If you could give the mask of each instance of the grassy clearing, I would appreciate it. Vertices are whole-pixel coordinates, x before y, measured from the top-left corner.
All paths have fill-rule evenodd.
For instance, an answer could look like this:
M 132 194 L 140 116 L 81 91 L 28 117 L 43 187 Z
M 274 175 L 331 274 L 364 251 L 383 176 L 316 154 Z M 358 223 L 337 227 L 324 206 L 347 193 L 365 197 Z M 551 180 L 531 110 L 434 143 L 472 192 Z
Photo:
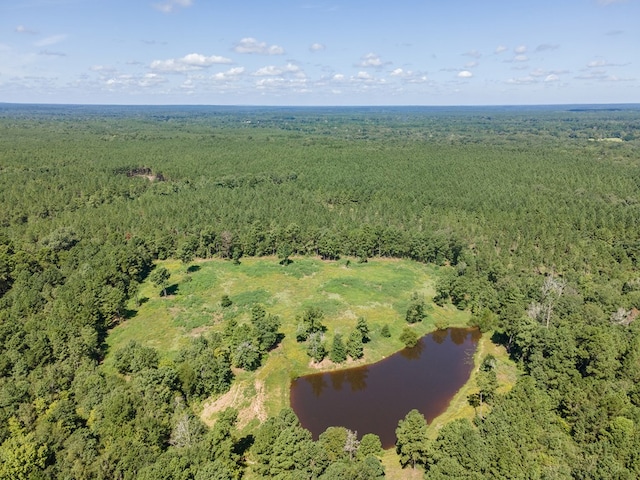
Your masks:
M 397 337 L 405 326 L 404 314 L 413 292 L 422 295 L 430 306 L 428 319 L 413 327 L 420 336 L 433 330 L 435 323 L 462 326 L 468 322 L 468 314 L 449 307 L 441 308 L 431 303 L 438 267 L 403 260 L 377 259 L 362 264 L 353 261 L 322 261 L 316 258 L 298 257 L 288 266 L 281 266 L 276 258 L 243 258 L 241 265 L 219 260 L 198 261 L 187 271 L 186 266 L 175 260 L 160 262 L 171 272 L 169 296 L 162 297 L 158 288 L 148 282 L 142 285 L 139 297 L 143 303 L 138 307 L 130 306 L 135 315 L 111 331 L 107 340 L 110 353 L 135 340 L 158 349 L 164 361 L 170 361 L 175 354 L 191 337 L 222 328 L 226 319 L 234 317 L 240 322 L 248 321 L 250 308 L 257 303 L 262 303 L 268 312 L 280 316 L 285 339 L 256 373 L 239 375 L 236 381 L 246 384 L 239 389 L 249 391 L 257 385 L 264 389 L 264 409 L 270 416 L 289 404 L 289 384 L 291 379 L 319 369 L 345 368 L 326 361 L 319 366 L 311 364 L 303 348 L 295 342 L 296 318 L 307 306 L 318 306 L 324 311 L 328 345 L 336 332 L 347 337 L 361 315 L 366 318 L 372 332 L 372 341 L 365 346 L 365 359 L 348 362 L 346 366 L 375 362 L 404 347 Z M 222 295 L 228 295 L 234 304 L 224 309 L 220 303 Z M 385 324 L 389 326 L 392 338 L 381 338 L 380 331 Z M 111 356 L 107 355 L 104 368 L 111 368 Z M 203 411 L 215 414 L 205 401 Z

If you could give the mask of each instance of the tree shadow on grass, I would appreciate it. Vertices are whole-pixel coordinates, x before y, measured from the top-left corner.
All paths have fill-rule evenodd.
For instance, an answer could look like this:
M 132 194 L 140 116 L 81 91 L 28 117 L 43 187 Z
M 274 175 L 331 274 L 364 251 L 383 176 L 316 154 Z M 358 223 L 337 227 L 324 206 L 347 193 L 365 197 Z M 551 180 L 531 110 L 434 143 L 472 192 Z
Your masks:
M 198 265 L 192 265 L 187 268 L 187 273 L 192 273 L 197 272 L 202 268 Z
M 169 286 L 166 288 L 166 294 L 167 296 L 171 295 L 175 295 L 177 294 L 179 289 L 179 285 L 178 284 L 174 284 Z

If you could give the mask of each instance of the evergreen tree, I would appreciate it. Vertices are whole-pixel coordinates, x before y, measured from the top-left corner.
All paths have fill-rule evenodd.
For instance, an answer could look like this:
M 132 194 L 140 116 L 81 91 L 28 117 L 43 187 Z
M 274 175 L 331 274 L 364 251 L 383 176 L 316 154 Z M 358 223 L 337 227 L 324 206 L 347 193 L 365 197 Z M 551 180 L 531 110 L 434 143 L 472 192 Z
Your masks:
M 427 423 L 424 416 L 417 410 L 413 409 L 400 421 L 396 430 L 396 448 L 397 452 L 400 457 L 400 461 L 403 466 L 410 464 L 415 469 L 417 464 L 425 465 L 427 461 L 427 444 L 428 440 L 427 433 Z
M 342 363 L 346 361 L 347 357 L 347 350 L 341 335 L 337 333 L 334 336 L 331 350 L 330 354 L 330 358 L 332 362 L 337 363 Z
M 357 320 L 356 329 L 360 332 L 361 336 L 361 339 L 362 343 L 366 343 L 370 341 L 370 332 L 368 324 L 365 318 L 360 316 Z
M 389 328 L 388 324 L 386 324 L 381 328 L 381 332 L 380 333 L 382 337 L 387 338 L 391 337 L 390 329 Z
M 358 329 L 352 331 L 347 342 L 347 352 L 350 357 L 355 360 L 362 358 L 364 354 L 362 336 Z

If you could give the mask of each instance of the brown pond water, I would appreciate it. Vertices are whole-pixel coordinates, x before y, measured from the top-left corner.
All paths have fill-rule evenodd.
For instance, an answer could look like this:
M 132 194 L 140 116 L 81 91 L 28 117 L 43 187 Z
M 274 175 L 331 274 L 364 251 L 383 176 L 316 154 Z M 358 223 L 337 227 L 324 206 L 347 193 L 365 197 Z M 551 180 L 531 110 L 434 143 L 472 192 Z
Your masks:
M 468 379 L 473 365 L 472 358 L 481 334 L 475 329 L 451 328 L 434 332 L 422 338 L 415 347 L 405 349 L 375 364 L 349 369 L 309 375 L 294 380 L 291 385 L 291 405 L 298 416 L 303 427 L 311 431 L 315 439 L 330 426 L 343 426 L 358 433 L 360 438 L 367 433 L 374 433 L 379 436 L 384 448 L 391 448 L 395 443 L 395 430 L 399 421 L 412 409 L 418 409 L 429 422 L 444 411 L 454 395 Z

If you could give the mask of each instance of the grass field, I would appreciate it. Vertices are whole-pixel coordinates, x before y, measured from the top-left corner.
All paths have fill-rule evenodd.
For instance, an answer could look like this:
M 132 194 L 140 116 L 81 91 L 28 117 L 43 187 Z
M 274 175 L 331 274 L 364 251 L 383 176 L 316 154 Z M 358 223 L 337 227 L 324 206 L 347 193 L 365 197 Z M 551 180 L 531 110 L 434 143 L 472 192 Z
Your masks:
M 435 329 L 435 325 L 466 326 L 470 314 L 451 307 L 439 307 L 431 302 L 439 267 L 394 259 L 375 259 L 363 264 L 353 260 L 323 261 L 316 258 L 294 257 L 291 264 L 282 267 L 275 257 L 243 259 L 240 265 L 220 260 L 195 261 L 189 268 L 175 260 L 161 262 L 171 273 L 169 295 L 162 298 L 160 289 L 148 282 L 141 286 L 139 307 L 130 306 L 135 313 L 127 320 L 112 330 L 107 339 L 110 353 L 134 340 L 158 349 L 163 362 L 171 362 L 174 354 L 193 337 L 224 328 L 225 320 L 234 316 L 239 323 L 248 321 L 251 307 L 257 303 L 262 304 L 268 313 L 279 315 L 282 321 L 281 331 L 286 335 L 280 346 L 270 353 L 268 358 L 256 372 L 235 371 L 236 377 L 230 392 L 205 401 L 199 406 L 201 419 L 211 425 L 218 413 L 229 405 L 239 410 L 239 427 L 248 432 L 268 416 L 277 414 L 281 408 L 289 405 L 289 386 L 291 379 L 321 369 L 343 368 L 377 361 L 401 349 L 403 345 L 398 338 L 406 324 L 405 313 L 413 293 L 423 296 L 428 306 L 428 319 L 411 327 L 421 336 Z M 372 341 L 366 344 L 364 359 L 336 366 L 327 359 L 320 364 L 312 364 L 301 345 L 295 341 L 296 317 L 308 306 L 318 306 L 324 311 L 328 345 L 336 332 L 347 337 L 361 315 L 366 318 L 372 333 Z M 461 417 L 473 418 L 474 412 L 465 399 L 475 387 L 473 377 L 454 398 L 448 410 L 430 425 L 430 434 L 434 439 L 443 423 Z M 499 357 L 503 384 L 512 384 L 515 368 L 507 365 L 506 356 L 484 336 L 481 341 L 476 356 L 476 366 L 483 355 L 490 352 Z M 410 472 L 397 470 L 395 451 L 386 451 L 384 461 L 391 478 L 403 478 Z M 234 304 L 224 309 L 221 302 L 222 295 L 228 295 Z M 389 326 L 391 338 L 383 338 L 379 332 L 385 324 Z M 105 358 L 104 368 L 113 369 L 111 354 Z

